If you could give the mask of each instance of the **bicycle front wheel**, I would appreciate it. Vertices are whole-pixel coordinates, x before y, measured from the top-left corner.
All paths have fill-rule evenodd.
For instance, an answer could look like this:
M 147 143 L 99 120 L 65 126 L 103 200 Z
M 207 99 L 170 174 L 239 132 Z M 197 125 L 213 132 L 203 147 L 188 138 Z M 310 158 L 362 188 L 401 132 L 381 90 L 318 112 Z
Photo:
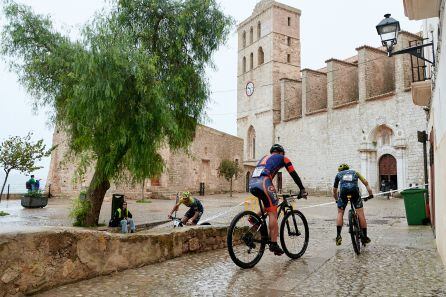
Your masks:
M 349 210 L 349 232 L 351 237 L 353 248 L 356 254 L 359 255 L 360 253 L 361 248 L 360 243 L 360 233 L 359 224 L 356 215 L 353 210 Z
M 281 244 L 282 248 L 287 256 L 293 259 L 300 258 L 305 252 L 307 248 L 309 239 L 309 230 L 307 221 L 304 215 L 298 210 L 288 211 L 285 215 L 281 223 L 280 228 L 280 236 Z
M 229 254 L 234 263 L 238 266 L 245 269 L 254 267 L 260 260 L 263 255 L 268 235 L 264 234 L 266 230 L 265 226 L 263 226 L 262 221 L 258 215 L 251 211 L 244 211 L 235 216 L 229 227 L 227 237 L 227 246 Z

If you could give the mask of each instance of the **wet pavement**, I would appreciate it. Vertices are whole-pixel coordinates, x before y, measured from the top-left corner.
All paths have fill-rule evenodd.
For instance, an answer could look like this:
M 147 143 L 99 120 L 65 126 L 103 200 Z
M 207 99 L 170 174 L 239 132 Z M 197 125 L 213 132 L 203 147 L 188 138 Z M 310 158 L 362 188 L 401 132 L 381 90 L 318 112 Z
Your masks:
M 446 296 L 446 271 L 435 249 L 435 243 L 430 226 L 407 226 L 405 217 L 403 201 L 399 199 L 388 200 L 377 198 L 366 203 L 365 210 L 369 225 L 368 232 L 373 242 L 358 257 L 354 254 L 347 229 L 343 229 L 343 244 L 337 248 L 334 242 L 336 209 L 334 205 L 311 208 L 304 208 L 310 205 L 331 201 L 327 198 L 315 198 L 298 202 L 309 222 L 310 232 L 310 241 L 307 251 L 301 259 L 291 260 L 285 256 L 277 257 L 266 251 L 262 259 L 253 269 L 243 270 L 236 266 L 230 259 L 226 249 L 181 257 L 161 263 L 124 271 L 61 287 L 42 293 L 38 296 L 212 296 L 402 296 Z M 216 224 L 228 223 L 239 209 L 233 211 L 214 220 Z M 243 196 L 231 202 L 243 201 Z
M 49 200 L 47 207 L 33 209 L 21 207 L 20 200 L 1 201 L 0 206 L 0 210 L 9 213 L 9 215 L 0 217 L 0 233 L 11 232 L 25 232 L 42 230 L 51 227 L 72 227 L 72 220 L 69 215 L 73 202 L 69 199 L 62 199 L 54 198 Z M 138 203 L 134 200 L 128 200 L 128 206 L 134 217 L 136 224 L 144 224 L 162 221 L 167 219 L 167 215 L 174 205 L 175 200 L 149 200 L 151 203 Z M 209 217 L 245 200 L 246 200 L 246 194 L 235 194 L 232 199 L 227 195 L 214 195 L 198 197 L 203 203 L 205 207 L 205 211 L 203 218 Z M 102 224 L 107 225 L 111 215 L 111 202 L 109 198 L 104 201 L 101 211 L 99 222 Z M 181 206 L 178 212 L 177 216 L 181 216 L 187 211 L 187 207 Z

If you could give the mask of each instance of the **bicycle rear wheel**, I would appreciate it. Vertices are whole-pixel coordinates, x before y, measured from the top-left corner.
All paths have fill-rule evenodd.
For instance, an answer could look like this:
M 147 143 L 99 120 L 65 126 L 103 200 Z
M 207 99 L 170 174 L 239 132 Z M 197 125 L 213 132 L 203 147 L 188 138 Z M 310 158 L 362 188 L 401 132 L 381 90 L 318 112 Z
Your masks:
M 266 229 L 258 215 L 251 211 L 243 211 L 234 218 L 229 226 L 227 238 L 227 246 L 229 254 L 234 263 L 238 266 L 245 269 L 254 267 L 260 260 L 263 255 L 265 249 L 266 241 L 268 237 Z M 250 223 L 248 218 L 252 218 Z
M 294 210 L 293 212 L 289 211 L 285 214 L 280 226 L 280 239 L 282 248 L 287 256 L 293 259 L 300 258 L 305 252 L 308 245 L 309 237 L 309 230 L 307 221 L 304 215 L 298 210 Z
M 361 251 L 360 240 L 360 233 L 359 224 L 356 215 L 353 210 L 350 210 L 349 213 L 349 234 L 350 232 L 353 247 L 356 254 L 359 255 Z

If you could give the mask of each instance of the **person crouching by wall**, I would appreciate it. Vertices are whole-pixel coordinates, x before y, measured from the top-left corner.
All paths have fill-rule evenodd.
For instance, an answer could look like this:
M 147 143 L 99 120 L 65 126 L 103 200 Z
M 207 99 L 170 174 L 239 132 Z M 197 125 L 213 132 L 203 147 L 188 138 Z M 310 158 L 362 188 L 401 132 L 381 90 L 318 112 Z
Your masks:
M 120 226 L 121 228 L 121 233 L 128 233 L 128 226 L 130 226 L 130 233 L 134 233 L 136 229 L 132 216 L 131 212 L 128 210 L 127 206 L 127 202 L 123 201 L 122 209 L 120 208 L 117 209 L 114 214 L 113 221 L 115 222 L 113 222 L 115 226 Z

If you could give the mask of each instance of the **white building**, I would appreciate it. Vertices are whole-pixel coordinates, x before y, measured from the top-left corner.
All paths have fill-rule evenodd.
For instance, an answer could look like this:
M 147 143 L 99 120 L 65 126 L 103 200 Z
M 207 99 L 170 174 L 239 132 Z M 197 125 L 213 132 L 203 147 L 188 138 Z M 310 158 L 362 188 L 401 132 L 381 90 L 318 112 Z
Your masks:
M 446 56 L 445 41 L 446 39 L 445 0 L 431 0 L 427 1 L 419 0 L 404 0 L 405 15 L 412 20 L 424 20 L 423 36 L 434 42 L 435 63 L 435 67 L 426 62 L 427 67 L 426 76 L 433 78 L 422 81 L 413 84 L 412 90 L 414 102 L 429 111 L 429 121 L 427 131 L 429 133 L 430 155 L 430 168 L 429 172 L 430 184 L 430 202 L 431 222 L 435 232 L 436 237 L 437 247 L 444 263 L 446 264 L 446 161 L 446 102 L 443 94 L 446 92 Z M 432 47 L 426 47 L 424 52 L 426 58 L 432 61 L 433 57 Z
M 422 108 L 413 104 L 411 93 L 410 57 L 402 55 L 389 58 L 384 50 L 364 45 L 357 48 L 357 55 L 346 59 L 328 59 L 323 70 L 301 69 L 300 44 L 300 10 L 269 0 L 263 0 L 256 5 L 252 15 L 238 26 L 239 41 L 238 52 L 238 136 L 244 139 L 244 163 L 249 170 L 269 149 L 274 142 L 282 144 L 303 180 L 304 185 L 312 192 L 330 193 L 338 164 L 346 162 L 366 176 L 374 189 L 378 191 L 381 180 L 388 180 L 394 188 L 403 188 L 410 184 L 423 184 L 423 157 L 422 144 L 417 142 L 417 131 L 426 129 L 426 115 Z M 278 175 L 277 188 L 296 189 L 288 174 Z M 421 38 L 409 32 L 402 32 L 399 36 L 399 45 Z

